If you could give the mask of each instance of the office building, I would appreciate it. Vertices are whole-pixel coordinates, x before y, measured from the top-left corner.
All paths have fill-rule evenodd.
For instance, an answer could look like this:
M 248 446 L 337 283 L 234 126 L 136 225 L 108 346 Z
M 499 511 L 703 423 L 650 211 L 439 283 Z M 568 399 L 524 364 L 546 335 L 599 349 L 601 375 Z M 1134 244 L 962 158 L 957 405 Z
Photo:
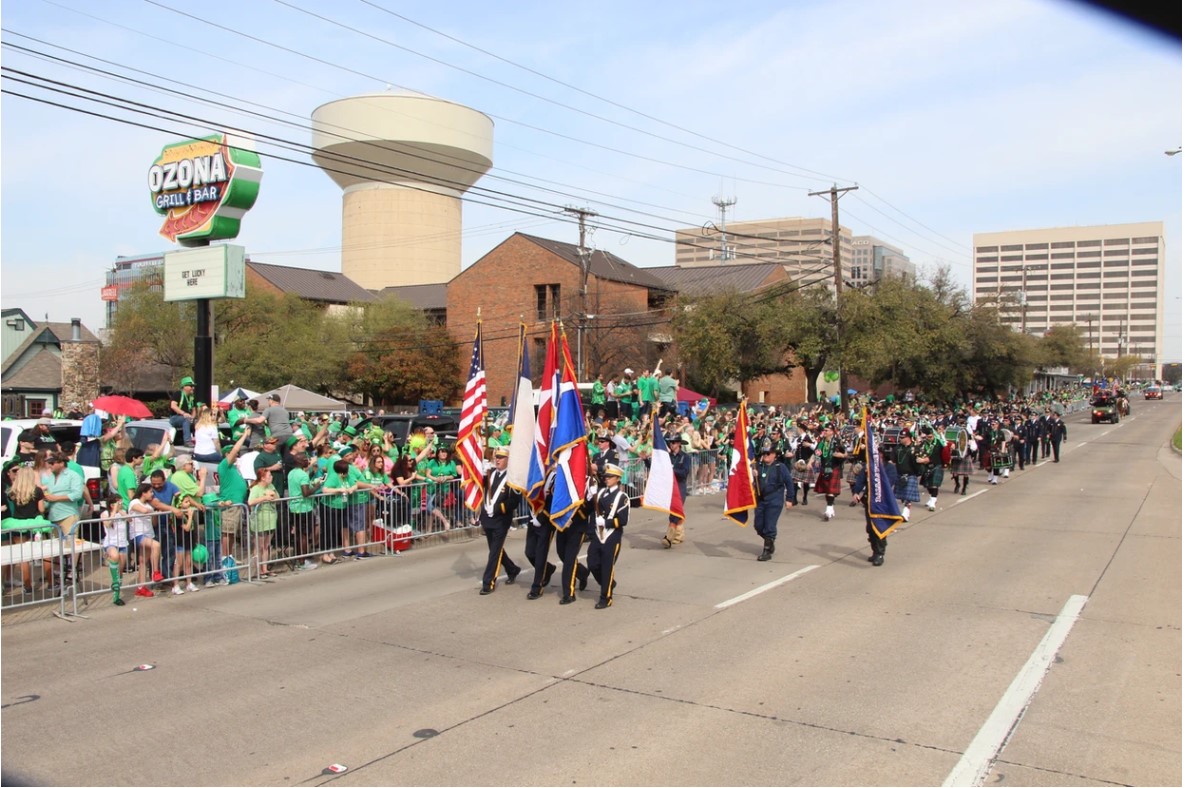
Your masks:
M 780 263 L 791 278 L 804 284 L 823 284 L 832 289 L 834 285 L 830 219 L 814 218 L 781 218 L 764 220 L 727 223 L 722 234 L 713 224 L 706 228 L 689 228 L 676 231 L 676 265 L 682 267 L 714 266 L 732 264 Z M 852 264 L 852 235 L 849 229 L 840 225 L 841 264 L 846 272 Z
M 974 234 L 975 257 L 972 294 L 976 303 L 1001 303 L 1001 317 L 1017 329 L 1038 336 L 1054 326 L 1074 324 L 1081 328 L 1085 343 L 1107 357 L 1139 355 L 1142 366 L 1135 371 L 1136 377 L 1153 377 L 1163 358 L 1165 241 L 1162 221 L 1141 223 L 981 233 Z
M 916 267 L 900 248 L 891 245 L 873 236 L 855 236 L 851 239 L 852 259 L 850 266 L 847 270 L 846 283 L 853 287 L 863 287 L 888 278 L 900 278 L 913 279 L 916 275 Z

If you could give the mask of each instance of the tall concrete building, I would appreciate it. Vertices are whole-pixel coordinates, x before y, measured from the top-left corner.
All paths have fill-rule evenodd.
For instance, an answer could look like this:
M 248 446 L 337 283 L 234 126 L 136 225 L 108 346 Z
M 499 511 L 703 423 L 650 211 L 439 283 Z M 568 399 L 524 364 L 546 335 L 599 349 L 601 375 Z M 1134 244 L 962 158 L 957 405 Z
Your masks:
M 476 110 L 429 96 L 389 91 L 328 102 L 312 112 L 314 160 L 342 189 L 342 274 L 366 289 L 447 282 L 461 271 L 461 197 L 492 165 L 492 119 Z
M 852 263 L 847 272 L 847 281 L 851 286 L 862 287 L 889 278 L 902 278 L 913 279 L 916 275 L 916 267 L 901 249 L 872 236 L 865 235 L 852 237 Z
M 1165 248 L 1163 222 L 1140 223 L 980 233 L 974 235 L 975 253 L 973 291 L 974 302 L 1001 301 L 1009 305 L 1001 316 L 1018 330 L 1039 336 L 1055 325 L 1077 324 L 1082 329 L 1085 342 L 1105 356 L 1138 355 L 1142 360 L 1142 377 L 1156 377 L 1162 358 L 1164 343 L 1163 333 Z
M 830 219 L 814 218 L 782 218 L 765 220 L 727 223 L 723 233 L 714 226 L 709 233 L 700 227 L 676 230 L 676 265 L 681 267 L 714 266 L 730 264 L 781 263 L 792 279 L 805 283 L 818 283 L 834 287 Z M 848 272 L 852 264 L 852 235 L 849 229 L 840 225 L 841 266 Z

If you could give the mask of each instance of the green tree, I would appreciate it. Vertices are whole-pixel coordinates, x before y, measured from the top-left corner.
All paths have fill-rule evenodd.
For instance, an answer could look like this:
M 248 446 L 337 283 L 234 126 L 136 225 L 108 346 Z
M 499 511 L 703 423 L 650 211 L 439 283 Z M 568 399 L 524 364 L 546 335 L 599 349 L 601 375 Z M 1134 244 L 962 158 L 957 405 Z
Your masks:
M 345 355 L 345 371 L 354 390 L 376 404 L 412 403 L 422 399 L 454 400 L 460 394 L 462 373 L 457 347 L 445 327 L 430 324 L 422 311 L 403 301 L 392 298 L 353 310 L 347 320 L 348 334 L 355 349 Z
M 686 378 L 685 385 L 710 393 L 717 393 L 733 382 L 744 383 L 767 374 L 784 373 L 790 368 L 786 360 L 774 303 L 760 301 L 734 291 L 698 298 L 681 297 L 676 301 L 672 326 Z
M 1052 326 L 1038 342 L 1038 359 L 1042 367 L 1066 367 L 1077 374 L 1089 372 L 1091 363 L 1090 352 L 1084 345 L 1081 330 L 1076 324 Z
M 160 288 L 141 282 L 131 286 L 123 294 L 113 321 L 110 340 L 105 351 L 114 368 L 126 369 L 130 363 L 143 371 L 144 365 L 162 365 L 168 368 L 170 380 L 177 380 L 182 375 L 192 373 L 195 311 L 191 302 L 165 302 Z

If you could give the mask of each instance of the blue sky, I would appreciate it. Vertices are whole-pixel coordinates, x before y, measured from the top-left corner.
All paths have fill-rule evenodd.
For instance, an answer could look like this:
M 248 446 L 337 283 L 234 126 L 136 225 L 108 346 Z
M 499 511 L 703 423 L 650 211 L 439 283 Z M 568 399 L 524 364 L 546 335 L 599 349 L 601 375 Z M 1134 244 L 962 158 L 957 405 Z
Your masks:
M 586 205 L 610 218 L 651 224 L 664 236 L 714 219 L 713 195 L 725 193 L 738 199 L 729 220 L 830 215 L 826 202 L 806 192 L 857 183 L 862 187 L 841 201 L 841 221 L 858 234 L 873 234 L 902 248 L 925 271 L 943 263 L 970 289 L 972 233 L 1015 229 L 1164 220 L 1167 255 L 1164 358 L 1181 360 L 1181 158 L 1163 155 L 1181 145 L 1181 59 L 1179 46 L 1114 18 L 1062 0 L 973 3 L 838 0 L 834 2 L 606 2 L 595 4 L 273 0 L 211 0 L 194 6 L 148 0 L 10 0 L 3 5 L 5 89 L 129 119 L 131 114 L 17 83 L 21 71 L 307 145 L 309 113 L 326 101 L 392 86 L 413 89 L 471 106 L 495 117 L 494 170 L 478 185 L 546 201 L 543 218 L 470 203 L 464 208 L 463 267 L 516 230 L 575 243 L 576 226 L 555 217 L 563 205 Z M 214 125 L 134 118 L 168 132 L 124 125 L 5 94 L 0 100 L 0 299 L 39 318 L 103 326 L 99 287 L 114 257 L 167 250 L 145 188 L 147 171 L 162 146 L 185 135 L 210 133 Z M 270 160 L 264 143 L 262 193 L 238 240 L 257 261 L 340 271 L 340 190 L 313 166 Z M 592 243 L 641 266 L 674 264 L 674 245 L 598 229 Z M 162 85 L 169 79 L 225 95 L 206 98 L 264 113 L 263 118 L 200 103 L 44 58 L 47 54 Z M 386 13 L 390 11 L 569 85 L 561 85 Z M 256 41 L 175 13 L 181 7 Z

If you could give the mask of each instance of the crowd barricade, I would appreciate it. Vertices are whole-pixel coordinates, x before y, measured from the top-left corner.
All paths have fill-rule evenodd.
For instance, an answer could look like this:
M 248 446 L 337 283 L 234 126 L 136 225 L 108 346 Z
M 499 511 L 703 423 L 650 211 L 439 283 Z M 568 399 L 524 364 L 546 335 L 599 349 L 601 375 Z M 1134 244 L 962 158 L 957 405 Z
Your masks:
M 0 563 L 2 567 L 4 586 L 2 610 L 9 610 L 56 601 L 61 611 L 65 611 L 64 602 L 70 578 L 62 573 L 70 566 L 62 560 L 70 554 L 66 537 L 61 528 L 55 525 L 16 526 L 3 529 L 3 542 L 0 546 Z
M 371 520 L 374 541 L 382 542 L 387 552 L 398 553 L 408 548 L 415 540 L 448 531 L 473 529 L 477 526 L 476 513 L 465 508 L 460 478 L 444 482 L 422 482 L 410 485 L 384 487 L 376 493 Z
M 706 495 L 715 493 L 723 489 L 722 480 L 726 479 L 726 468 L 722 468 L 722 462 L 718 451 L 713 449 L 706 449 L 687 452 L 691 459 L 691 470 L 687 478 L 687 486 L 689 495 Z
M 84 520 L 75 523 L 65 543 L 68 562 L 73 569 L 72 583 L 65 589 L 64 603 L 69 605 L 68 614 L 78 615 L 79 601 L 114 593 L 114 580 L 105 544 L 115 545 L 121 598 L 130 603 L 142 587 L 155 594 L 169 594 L 175 584 L 184 591 L 191 585 L 201 588 L 231 584 L 250 579 L 252 570 L 251 557 L 255 549 L 255 535 L 248 527 L 247 505 L 240 504 L 195 511 L 191 518 L 180 518 L 168 513 L 152 514 L 152 536 L 135 544 L 128 537 L 128 527 L 134 516 L 124 515 L 108 518 Z M 160 571 L 163 580 L 153 581 L 154 571 Z M 121 552 L 117 546 L 121 541 L 128 544 Z M 196 560 L 195 555 L 204 557 L 203 561 Z

